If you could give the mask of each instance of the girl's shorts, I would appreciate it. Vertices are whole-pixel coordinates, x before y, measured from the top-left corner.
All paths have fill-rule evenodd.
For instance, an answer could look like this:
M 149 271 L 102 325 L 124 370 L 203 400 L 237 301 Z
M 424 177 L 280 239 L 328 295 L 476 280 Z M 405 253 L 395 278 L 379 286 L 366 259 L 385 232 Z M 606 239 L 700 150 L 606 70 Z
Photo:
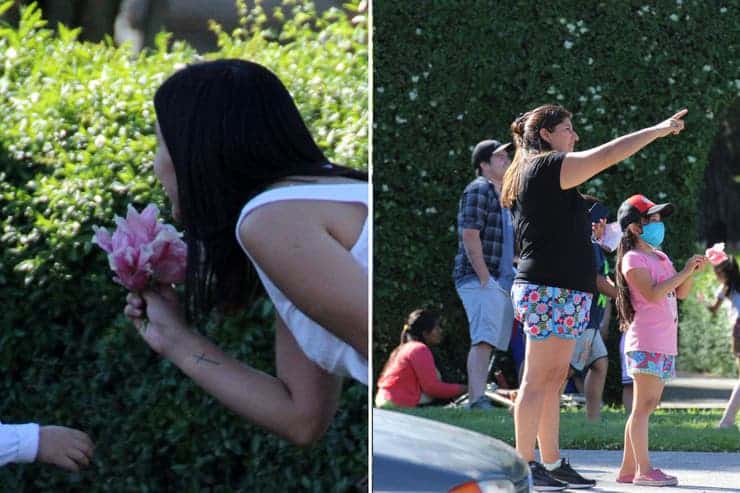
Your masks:
M 655 376 L 659 378 L 664 382 L 675 377 L 675 355 L 668 355 L 661 353 L 638 351 L 629 351 L 625 354 L 625 358 L 628 374 L 632 376 L 636 374 L 647 374 Z
M 543 340 L 552 335 L 565 339 L 574 339 L 580 335 L 588 325 L 592 294 L 570 289 L 525 283 L 514 283 L 511 293 L 516 318 L 522 322 L 524 331 L 530 339 Z

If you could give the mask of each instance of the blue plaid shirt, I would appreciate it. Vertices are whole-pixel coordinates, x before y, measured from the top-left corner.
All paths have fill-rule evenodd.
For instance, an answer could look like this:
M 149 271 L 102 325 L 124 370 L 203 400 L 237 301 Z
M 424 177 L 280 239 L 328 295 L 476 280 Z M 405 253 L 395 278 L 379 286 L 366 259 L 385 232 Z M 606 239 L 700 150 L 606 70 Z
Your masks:
M 502 211 L 498 196 L 493 185 L 486 178 L 479 176 L 467 185 L 460 200 L 457 220 L 458 248 L 454 264 L 453 277 L 457 286 L 477 276 L 469 260 L 464 246 L 462 237 L 463 229 L 475 229 L 480 231 L 483 257 L 490 273 L 494 278 L 498 279 L 500 275 L 500 265 L 504 237 Z

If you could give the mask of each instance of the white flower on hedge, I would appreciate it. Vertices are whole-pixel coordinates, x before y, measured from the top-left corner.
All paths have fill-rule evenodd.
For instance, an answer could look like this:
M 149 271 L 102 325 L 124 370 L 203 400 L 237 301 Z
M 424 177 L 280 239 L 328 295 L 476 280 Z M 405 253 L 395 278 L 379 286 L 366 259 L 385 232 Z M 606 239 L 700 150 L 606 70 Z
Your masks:
M 561 94 L 558 94 L 556 97 L 557 100 L 563 100 L 564 98 L 565 97 Z
M 345 66 L 341 61 L 340 63 L 336 65 L 335 70 L 340 73 L 345 71 L 346 67 Z
M 723 14 L 727 12 L 727 8 L 725 7 L 721 7 L 719 11 Z
M 380 86 L 376 88 L 376 91 L 379 93 L 384 93 L 384 87 Z
M 606 111 L 605 108 L 601 107 L 599 107 L 596 109 L 597 113 L 601 114 L 605 114 Z
M 666 167 L 664 164 L 660 164 L 657 169 L 657 170 L 661 172 L 664 171 L 665 171 Z
M 18 54 L 16 50 L 12 47 L 8 49 L 5 54 L 7 59 L 11 60 L 16 59 Z
M 381 187 L 381 191 L 384 192 L 388 192 L 389 190 L 389 188 L 387 184 L 383 184 Z
M 449 227 L 449 231 L 453 233 L 457 230 L 456 229 L 454 225 L 452 225 Z
M 668 80 L 669 84 L 672 85 L 675 83 L 675 78 L 674 80 L 671 76 Z
M 430 102 L 430 106 L 435 107 L 437 106 L 437 102 L 433 100 L 431 101 Z
M 420 35 L 422 34 L 422 30 L 420 28 L 416 28 L 415 33 L 416 35 Z
M 419 80 L 419 76 L 417 75 L 415 75 L 411 77 L 411 79 L 414 84 L 418 83 Z
M 702 68 L 703 71 L 706 72 L 710 72 L 712 69 L 711 65 L 705 64 Z
M 712 120 L 714 117 L 714 115 L 712 111 L 707 111 L 706 114 L 706 118 L 710 120 Z
M 668 195 L 664 192 L 659 192 L 658 194 L 658 198 L 661 199 L 665 199 L 667 196 Z
M 464 114 L 462 113 L 458 115 L 457 115 L 456 119 L 459 121 L 462 121 L 464 117 Z
M 427 171 L 422 169 L 421 171 L 420 169 L 420 176 L 422 177 L 426 177 L 427 175 Z
M 584 130 L 588 131 L 589 132 L 593 130 L 593 125 L 589 124 L 585 126 L 584 125 Z
M 566 26 L 569 32 L 571 32 L 575 31 L 576 27 L 574 24 L 570 23 L 569 22 Z
M 679 16 L 678 15 L 674 13 L 675 14 L 671 14 L 669 17 L 671 21 L 676 22 L 679 20 Z
M 395 119 L 396 123 L 400 124 L 404 124 L 407 123 L 408 120 L 404 118 L 399 115 L 396 115 Z
M 687 156 L 687 161 L 690 163 L 695 163 L 697 160 L 697 158 L 691 155 Z
M 37 92 L 33 92 L 33 93 L 29 95 L 29 100 L 34 104 L 38 102 L 40 98 L 40 94 Z
M 449 158 L 450 157 L 454 157 L 455 156 L 455 152 L 454 150 L 450 150 L 448 153 Z
M 587 61 L 588 65 L 592 65 L 594 61 L 593 58 L 589 57 Z
M 592 98 L 595 101 L 601 100 L 602 98 L 603 97 L 599 94 L 594 94 Z
M 408 93 L 409 98 L 411 101 L 415 101 L 418 97 L 418 92 L 415 90 L 413 90 Z
M 425 209 L 425 213 L 429 215 L 432 215 L 437 213 L 437 211 L 435 207 L 430 207 Z
M 566 49 L 570 49 L 572 48 L 574 43 L 572 41 L 568 40 L 566 40 L 563 44 L 564 48 Z
M 582 95 L 578 98 L 579 102 L 583 103 L 587 102 L 588 98 L 586 98 L 586 97 Z
M 552 85 L 547 89 L 546 93 L 551 95 L 555 94 L 557 91 L 556 87 Z

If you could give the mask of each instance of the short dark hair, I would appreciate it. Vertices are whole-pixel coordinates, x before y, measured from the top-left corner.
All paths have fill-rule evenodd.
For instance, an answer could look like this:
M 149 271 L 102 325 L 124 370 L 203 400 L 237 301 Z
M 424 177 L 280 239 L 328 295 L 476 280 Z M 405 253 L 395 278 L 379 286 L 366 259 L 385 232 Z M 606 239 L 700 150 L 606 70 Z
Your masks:
M 189 320 L 208 313 L 215 307 L 238 308 L 248 303 L 248 294 L 259 292 L 260 286 L 256 273 L 235 239 L 235 226 L 241 210 L 248 201 L 273 183 L 290 175 L 341 176 L 367 180 L 367 173 L 330 163 L 314 141 L 289 92 L 275 74 L 257 63 L 234 59 L 223 59 L 190 65 L 170 76 L 155 92 L 154 105 L 162 136 L 171 156 L 176 174 L 181 213 L 188 250 L 186 285 L 186 307 Z

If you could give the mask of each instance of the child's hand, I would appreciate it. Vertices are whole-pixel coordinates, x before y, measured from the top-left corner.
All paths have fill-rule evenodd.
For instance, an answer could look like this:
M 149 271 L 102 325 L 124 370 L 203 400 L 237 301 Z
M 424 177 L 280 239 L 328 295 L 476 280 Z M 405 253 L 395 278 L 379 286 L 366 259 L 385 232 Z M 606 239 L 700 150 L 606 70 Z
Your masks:
M 36 461 L 55 465 L 73 472 L 79 471 L 80 468 L 88 466 L 94 450 L 94 445 L 88 435 L 81 431 L 61 426 L 41 426 L 39 430 L 39 437 L 37 457 Z
M 700 255 L 694 255 L 686 261 L 686 265 L 684 269 L 687 273 L 693 274 L 698 272 L 706 264 L 708 260 L 706 256 Z
M 123 312 L 133 323 L 139 331 L 141 336 L 153 350 L 166 356 L 167 351 L 176 343 L 179 334 L 186 329 L 186 324 L 184 312 L 179 302 L 178 295 L 172 287 L 162 285 L 154 290 L 149 289 L 139 293 L 130 292 L 127 296 L 127 304 Z

